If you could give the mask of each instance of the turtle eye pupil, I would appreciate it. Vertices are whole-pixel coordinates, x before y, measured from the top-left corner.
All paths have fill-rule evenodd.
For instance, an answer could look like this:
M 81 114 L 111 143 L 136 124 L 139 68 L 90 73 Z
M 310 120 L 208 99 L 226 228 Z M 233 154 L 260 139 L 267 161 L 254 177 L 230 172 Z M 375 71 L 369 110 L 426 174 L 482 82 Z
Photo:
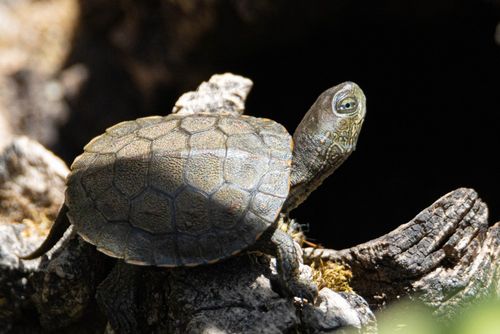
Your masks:
M 338 102 L 336 106 L 336 110 L 341 113 L 350 113 L 355 111 L 357 106 L 357 102 L 354 97 L 347 97 L 343 99 L 342 99 Z

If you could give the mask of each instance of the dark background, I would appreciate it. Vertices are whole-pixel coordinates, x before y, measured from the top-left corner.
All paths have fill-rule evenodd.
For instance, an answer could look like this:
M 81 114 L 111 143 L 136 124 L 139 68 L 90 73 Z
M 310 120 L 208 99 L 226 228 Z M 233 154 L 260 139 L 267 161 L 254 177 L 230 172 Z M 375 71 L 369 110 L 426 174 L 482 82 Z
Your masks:
M 500 172 L 497 154 L 500 141 L 500 46 L 495 43 L 495 30 L 500 18 L 499 6 L 492 1 L 400 1 L 234 1 L 190 8 L 153 1 L 122 6 L 81 0 L 82 18 L 67 65 L 84 64 L 90 69 L 90 76 L 81 93 L 71 100 L 72 116 L 61 130 L 61 143 L 54 149 L 69 162 L 80 153 L 84 143 L 116 122 L 147 115 L 167 114 L 180 93 L 194 88 L 213 73 L 230 71 L 250 77 L 255 83 L 247 103 L 247 113 L 274 119 L 287 127 L 291 133 L 309 107 L 323 90 L 345 80 L 356 81 L 367 95 L 368 111 L 356 153 L 291 215 L 302 223 L 309 224 L 309 239 L 333 248 L 342 248 L 375 238 L 406 222 L 445 193 L 460 187 L 473 187 L 489 205 L 491 222 L 500 220 Z

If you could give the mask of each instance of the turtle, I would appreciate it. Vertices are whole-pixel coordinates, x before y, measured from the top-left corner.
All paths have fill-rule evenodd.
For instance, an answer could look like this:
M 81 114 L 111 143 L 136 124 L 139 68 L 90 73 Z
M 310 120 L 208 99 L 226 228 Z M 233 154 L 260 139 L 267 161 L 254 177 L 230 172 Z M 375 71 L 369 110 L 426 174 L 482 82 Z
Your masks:
M 33 253 L 20 257 L 27 260 L 41 256 L 52 248 L 71 224 L 79 236 L 105 254 L 131 264 L 164 267 L 186 267 L 213 263 L 234 255 L 256 244 L 257 240 L 265 240 L 276 257 L 279 282 L 287 295 L 312 300 L 317 294 L 316 286 L 300 277 L 301 251 L 290 236 L 277 227 L 279 213 L 287 214 L 301 203 L 354 151 L 366 111 L 366 101 L 362 90 L 354 82 L 344 82 L 323 92 L 305 115 L 292 137 L 282 125 L 272 120 L 244 115 L 244 102 L 252 84 L 249 79 L 229 73 L 213 76 L 196 90 L 182 95 L 174 106 L 172 113 L 165 116 L 153 116 L 122 122 L 107 129 L 105 133 L 91 140 L 73 163 L 68 177 L 64 203 L 45 241 Z

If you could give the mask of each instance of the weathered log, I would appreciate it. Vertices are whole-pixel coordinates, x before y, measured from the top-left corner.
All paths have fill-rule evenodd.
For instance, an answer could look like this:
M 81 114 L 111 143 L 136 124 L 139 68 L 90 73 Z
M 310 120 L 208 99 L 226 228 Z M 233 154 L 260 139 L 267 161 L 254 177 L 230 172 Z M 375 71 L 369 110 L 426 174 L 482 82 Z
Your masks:
M 4 212 L 0 230 L 2 241 L 0 257 L 0 294 L 4 302 L 0 304 L 0 328 L 8 332 L 28 331 L 32 332 L 55 331 L 89 333 L 104 331 L 108 322 L 107 331 L 122 333 L 148 332 L 197 333 L 204 331 L 208 333 L 224 332 L 231 333 L 278 333 L 298 330 L 321 333 L 348 326 L 359 329 L 374 322 L 374 317 L 367 305 L 359 296 L 337 294 L 325 288 L 321 292 L 316 304 L 301 305 L 281 295 L 276 280 L 275 264 L 269 256 L 255 253 L 241 255 L 214 265 L 191 268 L 168 269 L 125 265 L 100 253 L 70 230 L 50 253 L 34 261 L 20 261 L 15 254 L 26 254 L 40 243 L 46 227 L 31 233 L 32 238 L 22 236 L 30 226 L 39 226 L 37 221 L 19 220 L 20 216 L 27 215 L 18 202 L 28 202 L 31 210 L 42 212 L 39 197 L 25 187 L 31 187 L 47 193 L 42 203 L 57 208 L 62 200 L 63 181 L 68 169 L 61 162 L 35 142 L 22 138 L 14 142 L 0 157 L 5 166 L 2 187 L 20 191 L 9 193 L 13 210 Z M 303 275 L 311 277 L 311 268 L 302 266 Z M 53 196 L 49 191 L 55 191 L 60 196 Z
M 444 196 L 419 214 L 412 220 L 386 235 L 368 242 L 345 250 L 315 249 L 310 248 L 305 250 L 305 256 L 310 262 L 318 258 L 347 264 L 351 267 L 353 274 L 352 285 L 353 289 L 368 300 L 371 306 L 377 309 L 404 296 L 409 296 L 422 301 L 434 309 L 436 314 L 443 317 L 452 317 L 457 310 L 483 296 L 491 294 L 500 298 L 500 222 L 488 228 L 488 213 L 487 206 L 473 189 L 461 188 Z
M 30 300 L 33 293 L 30 283 L 30 274 L 37 270 L 40 260 L 24 263 L 18 259 L 16 255 L 28 252 L 43 240 L 51 221 L 54 217 L 63 199 L 64 180 L 68 170 L 62 161 L 37 143 L 24 137 L 20 137 L 4 149 L 0 157 L 0 328 L 8 330 L 14 322 L 19 321 L 24 318 L 34 307 Z M 27 328 L 32 328 L 36 322 L 30 323 L 26 322 Z
M 35 261 L 19 261 L 16 255 L 33 249 L 41 242 L 45 228 L 33 212 L 44 212 L 51 218 L 62 200 L 63 180 L 67 170 L 63 163 L 35 142 L 20 137 L 0 155 L 0 188 L 4 196 L 0 224 L 0 332 L 36 332 L 55 331 L 77 333 L 113 332 L 118 333 L 148 332 L 191 333 L 293 333 L 340 333 L 349 328 L 356 328 L 358 332 L 375 332 L 375 319 L 363 296 L 376 309 L 403 296 L 425 301 L 442 318 L 450 317 L 463 306 L 474 302 L 486 294 L 500 295 L 499 263 L 500 223 L 488 228 L 486 206 L 472 189 L 459 189 L 443 197 L 408 223 L 373 241 L 343 251 L 306 249 L 306 262 L 320 259 L 347 263 L 353 271 L 352 286 L 357 293 L 336 293 L 324 287 L 314 303 L 302 305 L 281 295 L 276 280 L 275 264 L 271 257 L 253 252 L 240 255 L 210 266 L 170 269 L 134 266 L 121 263 L 102 254 L 70 230 L 49 254 Z M 303 265 L 303 275 L 311 275 L 311 267 Z

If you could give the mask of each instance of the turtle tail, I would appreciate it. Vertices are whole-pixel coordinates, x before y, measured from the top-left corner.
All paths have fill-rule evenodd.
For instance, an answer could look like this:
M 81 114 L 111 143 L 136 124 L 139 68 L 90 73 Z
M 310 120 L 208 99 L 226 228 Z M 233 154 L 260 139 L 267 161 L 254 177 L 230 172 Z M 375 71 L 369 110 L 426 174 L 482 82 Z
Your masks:
M 31 253 L 23 256 L 18 255 L 18 258 L 25 260 L 29 260 L 37 258 L 48 252 L 49 250 L 53 248 L 56 243 L 61 239 L 65 232 L 69 228 L 70 224 L 67 215 L 68 209 L 66 205 L 63 205 L 59 212 L 47 237 L 41 245 L 35 250 Z

